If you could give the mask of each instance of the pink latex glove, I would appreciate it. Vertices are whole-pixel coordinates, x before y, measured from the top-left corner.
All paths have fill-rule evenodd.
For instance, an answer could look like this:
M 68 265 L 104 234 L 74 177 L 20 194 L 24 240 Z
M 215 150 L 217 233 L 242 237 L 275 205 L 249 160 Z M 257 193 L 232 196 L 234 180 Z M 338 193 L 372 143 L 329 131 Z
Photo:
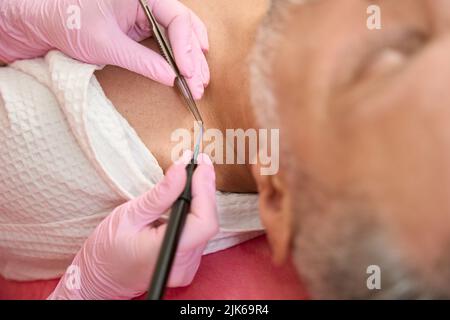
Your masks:
M 148 288 L 151 279 L 152 269 L 155 265 L 167 224 L 152 226 L 172 205 L 184 188 L 186 180 L 186 165 L 190 160 L 192 153 L 186 151 L 182 158 L 170 168 L 161 182 L 147 193 L 118 207 L 98 226 L 79 252 L 49 299 L 129 299 L 142 295 Z M 218 232 L 215 193 L 215 175 L 213 166 L 208 156 L 201 154 L 198 158 L 199 165 L 193 175 L 191 211 L 187 218 L 173 266 L 168 285 L 172 287 L 190 285 L 199 266 L 202 254 L 208 241 Z
M 44 56 L 49 50 L 57 49 L 74 58 L 87 63 L 102 65 L 111 64 L 133 71 L 166 85 L 173 85 L 175 77 L 173 70 L 159 54 L 137 43 L 151 35 L 148 21 L 140 5 L 138 0 L 0 0 L 0 61 L 10 63 L 16 60 Z M 204 54 L 209 49 L 206 27 L 194 13 L 177 0 L 149 0 L 148 3 L 159 23 L 167 29 L 176 60 L 181 72 L 186 78 L 195 99 L 200 99 L 210 79 L 209 69 Z

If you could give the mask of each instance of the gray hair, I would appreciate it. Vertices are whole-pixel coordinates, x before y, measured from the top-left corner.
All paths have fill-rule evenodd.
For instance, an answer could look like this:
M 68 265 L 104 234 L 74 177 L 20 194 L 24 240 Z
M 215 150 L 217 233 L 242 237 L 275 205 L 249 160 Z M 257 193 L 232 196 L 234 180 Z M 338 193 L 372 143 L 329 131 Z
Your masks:
M 306 0 L 273 0 L 268 14 L 259 29 L 256 38 L 256 42 L 251 57 L 250 69 L 251 81 L 251 99 L 255 115 L 260 124 L 264 126 L 271 125 L 277 127 L 279 123 L 279 118 L 277 112 L 276 100 L 271 82 L 272 70 L 278 43 L 282 40 L 282 31 L 284 23 L 291 7 L 296 5 L 303 4 Z
M 376 218 L 374 207 L 361 199 L 340 195 L 335 199 L 326 201 L 334 203 L 328 209 L 318 212 L 309 203 L 309 218 L 300 220 L 293 240 L 294 250 L 293 254 L 294 262 L 301 274 L 313 298 L 338 299 L 389 299 L 393 298 L 414 299 L 428 298 L 413 272 L 404 267 L 401 253 L 397 251 L 382 225 Z M 367 282 L 370 275 L 368 271 L 372 265 L 380 269 L 380 288 L 369 289 Z M 297 204 L 296 211 L 301 211 L 304 204 Z
M 270 79 L 272 75 L 272 67 L 275 57 L 277 46 L 282 39 L 283 31 L 283 27 L 289 15 L 290 10 L 294 8 L 307 3 L 315 2 L 318 0 L 271 0 L 268 14 L 259 28 L 256 38 L 256 42 L 250 57 L 251 93 L 252 104 L 254 107 L 254 112 L 260 124 L 279 124 L 279 119 L 276 110 L 276 101 Z M 264 112 L 260 112 L 259 108 L 263 108 Z
M 282 41 L 283 29 L 285 23 L 289 15 L 289 11 L 295 7 L 303 4 L 318 0 L 271 0 L 268 13 L 258 30 L 254 47 L 250 57 L 250 79 L 251 101 L 255 117 L 260 126 L 266 128 L 281 128 L 280 119 L 278 113 L 278 108 L 277 101 L 271 79 L 273 74 L 272 70 L 275 59 L 278 44 Z M 285 144 L 281 142 L 280 149 L 285 161 L 279 165 L 283 166 L 287 166 L 292 160 Z

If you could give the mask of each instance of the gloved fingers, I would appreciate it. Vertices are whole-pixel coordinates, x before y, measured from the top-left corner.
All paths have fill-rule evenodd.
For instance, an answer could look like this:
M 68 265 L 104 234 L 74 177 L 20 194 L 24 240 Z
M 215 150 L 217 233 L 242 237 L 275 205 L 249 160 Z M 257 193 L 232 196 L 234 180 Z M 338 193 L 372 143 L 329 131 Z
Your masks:
M 197 40 L 200 46 L 201 50 L 206 54 L 209 50 L 209 42 L 206 27 L 199 18 L 195 14 L 191 12 L 192 25 L 194 33 L 194 37 L 193 41 Z M 140 42 L 148 38 L 152 35 L 152 30 L 151 30 L 148 22 L 146 22 L 147 18 L 145 16 L 141 18 L 139 13 L 136 23 L 127 33 L 130 38 L 138 42 Z M 145 22 L 140 21 L 139 19 L 143 19 Z
M 191 11 L 191 18 L 194 31 L 195 35 L 196 35 L 200 45 L 201 50 L 206 54 L 209 50 L 209 42 L 207 29 L 205 25 L 196 14 Z
M 159 23 L 167 29 L 170 42 L 172 47 L 176 62 L 181 72 L 187 79 L 188 84 L 192 92 L 194 99 L 198 100 L 203 96 L 204 88 L 209 82 L 209 68 L 203 50 L 208 48 L 207 32 L 203 24 L 197 16 L 189 9 L 179 2 L 174 0 L 154 0 L 152 9 Z
M 161 55 L 136 42 L 118 29 L 116 38 L 113 42 L 108 41 L 106 45 L 102 43 L 103 61 L 99 63 L 106 64 L 112 64 L 129 70 L 154 80 L 168 86 L 173 86 L 174 81 L 176 76 L 173 70 Z
M 152 32 L 150 24 L 146 15 L 145 14 L 143 9 L 140 3 L 137 3 L 138 8 L 135 23 L 133 27 L 128 33 L 130 37 L 134 40 L 139 42 L 151 36 Z M 138 2 L 138 0 L 135 1 Z
M 186 11 L 186 12 L 175 17 L 170 23 L 167 30 L 168 36 L 177 65 L 182 75 L 189 78 L 194 76 L 195 60 L 199 58 L 199 54 L 203 55 L 203 52 L 194 52 L 194 41 L 198 42 L 193 32 L 193 27 L 190 13 Z
M 191 284 L 197 272 L 200 265 L 201 259 L 206 246 L 206 243 L 188 252 L 178 252 L 175 257 L 173 266 L 169 276 L 168 283 L 167 282 L 168 287 L 182 287 L 187 286 Z
M 169 209 L 180 195 L 185 187 L 187 177 L 186 170 L 186 165 L 190 160 L 192 156 L 192 152 L 188 150 L 183 153 L 183 156 L 168 169 L 163 179 L 152 189 L 138 198 L 130 202 L 130 207 L 127 214 L 131 222 L 137 229 L 141 229 L 158 219 L 159 217 Z
M 192 50 L 193 34 L 193 28 L 189 9 L 177 0 L 149 0 L 149 6 L 158 22 L 163 27 L 167 30 L 169 40 L 173 50 L 174 56 L 181 73 L 186 77 L 190 77 L 193 76 L 194 67 L 193 60 L 194 58 Z M 138 14 L 139 19 L 143 19 L 141 13 Z
M 194 173 L 192 183 L 192 197 L 190 214 L 187 217 L 185 226 L 180 240 L 179 249 L 179 253 L 189 251 L 208 242 L 218 232 L 219 228 L 217 213 L 215 175 L 213 164 L 206 154 L 200 154 L 198 158 L 198 165 Z
M 199 100 L 203 96 L 205 89 L 208 85 L 210 80 L 210 73 L 209 69 L 208 64 L 204 55 L 202 53 L 194 62 L 194 76 L 186 79 L 186 81 L 190 89 L 195 100 Z M 198 42 L 194 42 L 193 45 L 197 50 L 195 51 L 199 52 L 201 51 Z
M 169 36 L 170 40 L 177 64 L 180 69 L 180 71 L 185 77 L 194 99 L 199 100 L 203 96 L 205 88 L 209 83 L 210 79 L 210 73 L 208 64 L 205 56 L 201 48 L 199 40 L 192 30 L 193 26 L 191 18 L 191 13 L 175 19 L 171 24 L 169 28 Z M 190 25 L 189 29 L 185 26 Z M 184 21 L 185 18 L 189 21 Z
M 151 278 L 151 268 L 154 264 L 156 262 L 166 229 L 166 224 L 165 224 L 157 228 L 148 227 L 141 230 L 136 239 L 136 244 L 132 247 L 136 248 L 134 256 L 135 259 L 134 264 L 136 267 L 135 272 L 139 272 L 140 269 L 143 274 L 149 274 L 143 277 L 149 279 L 143 284 L 147 286 Z M 177 251 L 167 285 L 170 287 L 177 287 L 189 285 L 192 281 L 198 269 L 206 243 L 196 246 L 193 250 L 183 252 Z
M 152 35 L 152 31 L 149 29 L 148 25 L 143 27 L 137 24 L 131 28 L 128 32 L 127 35 L 132 39 L 137 42 L 140 42 L 148 38 Z
M 194 173 L 192 183 L 192 193 L 191 210 L 187 217 L 181 238 L 179 243 L 178 252 L 180 255 L 193 250 L 200 246 L 204 246 L 218 231 L 219 226 L 218 222 L 216 202 L 215 174 L 213 165 L 207 155 L 201 154 L 198 157 L 198 165 Z M 167 224 L 163 224 L 155 228 L 148 228 L 155 238 L 162 240 L 166 229 Z
M 157 16 L 158 22 L 162 23 L 165 28 L 168 27 L 168 21 L 172 21 L 171 17 L 175 14 L 176 15 L 184 15 L 184 12 L 189 12 L 193 31 L 196 37 L 200 44 L 201 49 L 206 53 L 209 49 L 209 43 L 207 30 L 205 25 L 195 13 L 184 6 L 182 4 L 178 3 L 175 10 L 166 15 L 170 18 L 167 18 L 161 15 Z M 150 36 L 151 34 L 151 28 L 148 19 L 145 14 L 141 6 L 139 6 L 138 12 L 135 25 L 131 33 L 134 35 L 130 36 L 137 41 L 140 41 Z M 153 11 L 156 7 L 157 1 L 149 1 L 150 7 Z M 168 1 L 170 6 L 174 2 Z
M 216 220 L 217 216 L 208 213 L 204 216 L 203 216 L 204 212 L 216 212 L 216 179 L 214 167 L 212 162 L 208 155 L 204 153 L 199 153 L 197 160 L 197 167 L 192 178 L 192 195 L 191 208 L 192 214 L 197 215 L 200 217 L 204 217 L 210 216 Z

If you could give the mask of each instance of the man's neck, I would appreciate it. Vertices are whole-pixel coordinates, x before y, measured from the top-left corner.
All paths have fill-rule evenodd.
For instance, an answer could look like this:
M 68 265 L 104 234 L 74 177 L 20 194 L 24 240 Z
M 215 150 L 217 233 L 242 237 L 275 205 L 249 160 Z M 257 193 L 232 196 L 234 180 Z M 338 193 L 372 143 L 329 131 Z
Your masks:
M 207 128 L 218 129 L 224 133 L 226 129 L 247 129 L 256 127 L 249 99 L 249 74 L 247 58 L 253 44 L 257 26 L 267 10 L 267 4 L 260 0 L 242 0 L 238 3 L 233 0 L 189 0 L 183 2 L 188 6 L 204 21 L 208 29 L 210 41 L 210 50 L 207 57 L 211 73 L 211 82 L 198 106 Z M 171 133 L 180 128 L 192 129 L 194 122 L 183 101 L 173 88 L 168 88 L 125 70 L 113 67 L 108 67 L 96 74 L 107 96 L 113 103 L 118 111 L 125 117 L 165 170 L 171 162 L 171 149 L 175 146 L 168 143 Z M 242 165 L 218 164 L 216 168 L 218 189 L 223 191 L 242 192 L 257 191 L 248 164 Z M 157 50 L 153 39 L 147 39 L 143 44 Z
M 206 116 L 205 123 L 208 128 L 217 128 L 223 133 L 228 129 L 248 129 L 257 127 L 250 101 L 248 56 L 253 47 L 258 26 L 269 8 L 270 1 L 260 0 L 187 0 L 183 2 L 190 7 L 207 25 L 210 41 L 210 51 L 208 55 L 208 60 L 211 70 L 211 81 L 204 98 L 200 103 L 201 112 Z M 219 178 L 218 185 L 222 183 L 232 190 L 249 191 L 257 191 L 251 173 L 248 156 L 245 155 L 247 160 L 245 165 L 217 165 L 216 170 Z
M 207 57 L 211 70 L 211 84 L 206 90 L 205 96 L 200 103 L 201 107 L 213 108 L 214 112 L 211 116 L 216 118 L 224 128 L 250 128 L 256 126 L 250 105 L 248 55 L 253 46 L 257 28 L 261 20 L 265 15 L 271 1 L 261 0 L 183 0 L 182 2 L 192 9 L 205 23 L 208 29 L 210 44 L 210 51 Z

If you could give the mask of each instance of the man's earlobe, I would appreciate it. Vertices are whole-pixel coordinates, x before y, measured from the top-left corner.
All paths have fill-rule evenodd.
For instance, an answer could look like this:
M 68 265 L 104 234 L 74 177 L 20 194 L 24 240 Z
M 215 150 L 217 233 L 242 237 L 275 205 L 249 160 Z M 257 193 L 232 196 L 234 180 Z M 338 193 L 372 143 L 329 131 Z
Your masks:
M 289 256 L 291 246 L 292 226 L 292 213 L 290 209 L 290 196 L 285 183 L 282 180 L 279 175 L 261 175 L 257 164 L 252 170 L 258 187 L 259 197 L 259 207 L 261 220 L 267 231 L 267 235 L 272 251 L 273 262 L 277 265 L 283 264 Z

